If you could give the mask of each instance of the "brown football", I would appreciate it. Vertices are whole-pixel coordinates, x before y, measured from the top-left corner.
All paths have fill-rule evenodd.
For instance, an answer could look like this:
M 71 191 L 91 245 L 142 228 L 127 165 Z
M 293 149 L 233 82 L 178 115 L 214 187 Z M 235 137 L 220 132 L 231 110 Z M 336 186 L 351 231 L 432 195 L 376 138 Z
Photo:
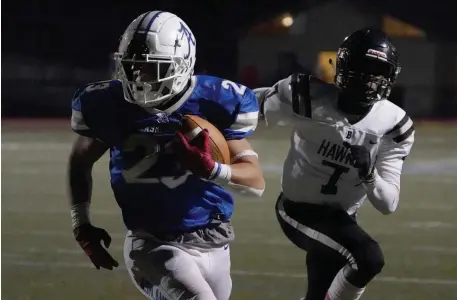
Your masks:
M 206 120 L 200 117 L 193 115 L 186 115 L 184 116 L 182 132 L 186 137 L 191 139 L 195 137 L 203 128 L 208 130 L 210 140 L 212 155 L 215 161 L 226 164 L 230 164 L 230 154 L 227 142 L 224 137 L 222 133 L 212 124 Z

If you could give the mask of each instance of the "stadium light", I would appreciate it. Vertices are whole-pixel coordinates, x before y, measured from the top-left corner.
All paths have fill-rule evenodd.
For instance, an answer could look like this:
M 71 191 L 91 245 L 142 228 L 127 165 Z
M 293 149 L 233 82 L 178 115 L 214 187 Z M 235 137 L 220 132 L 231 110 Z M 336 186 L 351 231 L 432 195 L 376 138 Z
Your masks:
M 290 27 L 293 23 L 294 21 L 292 16 L 290 15 L 285 15 L 281 20 L 281 24 L 285 27 Z

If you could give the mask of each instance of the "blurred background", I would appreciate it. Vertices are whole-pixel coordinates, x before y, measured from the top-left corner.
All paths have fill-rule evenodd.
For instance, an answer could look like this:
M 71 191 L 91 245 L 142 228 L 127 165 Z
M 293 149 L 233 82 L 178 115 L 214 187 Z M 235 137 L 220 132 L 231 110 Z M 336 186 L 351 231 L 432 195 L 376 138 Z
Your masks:
M 401 55 L 402 70 L 390 99 L 405 109 L 417 125 L 416 144 L 405 166 L 399 211 L 388 217 L 381 216 L 368 204 L 362 207 L 360 222 L 380 243 L 385 253 L 387 264 L 383 272 L 367 290 L 363 299 L 399 299 L 404 300 L 457 299 L 457 211 L 455 187 L 457 181 L 457 0 L 414 1 L 398 0 L 283 0 L 279 1 L 237 0 L 180 1 L 176 0 L 136 1 L 81 0 L 77 1 L 22 0 L 2 2 L 2 80 L 1 84 L 2 144 L 2 297 L 9 300 L 66 299 L 143 299 L 121 267 L 119 272 L 95 271 L 72 238 L 65 186 L 66 162 L 74 135 L 70 128 L 70 100 L 77 88 L 89 82 L 108 79 L 113 71 L 112 55 L 126 26 L 141 13 L 151 10 L 168 10 L 184 18 L 197 39 L 197 73 L 207 73 L 240 82 L 252 88 L 270 85 L 294 72 L 309 72 L 332 83 L 334 70 L 328 63 L 345 37 L 353 31 L 368 26 L 380 27 L 392 38 Z M 278 193 L 282 160 L 288 148 L 288 133 L 281 131 L 266 134 L 262 123 L 251 140 L 260 155 L 268 189 L 261 200 L 239 198 L 233 222 L 238 233 L 232 248 L 233 299 L 299 299 L 306 290 L 305 255 L 284 238 L 275 219 L 273 206 Z M 109 187 L 108 158 L 104 157 L 94 168 L 93 223 L 110 231 L 113 238 L 112 252 L 121 262 L 124 230 L 120 214 Z
M 81 1 L 26 0 L 4 2 L 2 17 L 2 116 L 69 116 L 69 102 L 76 88 L 88 82 L 106 79 L 112 70 L 111 54 L 115 51 L 121 34 L 134 17 L 148 10 L 161 9 L 173 11 L 184 19 L 192 29 L 197 39 L 197 71 L 240 81 L 252 88 L 273 83 L 295 71 L 309 71 L 329 81 L 333 81 L 333 70 L 328 63 L 345 36 L 357 29 L 367 26 L 373 26 L 384 29 L 394 41 L 400 51 L 403 68 L 391 100 L 404 106 L 412 117 L 456 117 L 457 110 L 457 2 L 453 0 L 442 0 L 411 4 L 407 1 L 345 0 L 318 0 L 248 1 L 243 0 L 193 1 L 135 1 L 134 5 L 127 1 L 116 4 L 108 0 Z

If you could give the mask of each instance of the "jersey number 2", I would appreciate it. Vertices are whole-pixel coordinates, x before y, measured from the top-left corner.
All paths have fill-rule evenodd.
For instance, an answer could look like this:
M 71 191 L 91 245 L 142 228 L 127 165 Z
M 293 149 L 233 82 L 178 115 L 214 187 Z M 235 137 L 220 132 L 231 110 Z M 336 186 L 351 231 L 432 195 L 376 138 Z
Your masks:
M 230 87 L 232 87 L 236 93 L 242 96 L 245 92 L 246 90 L 246 86 L 240 85 L 239 85 L 231 81 L 227 80 L 223 80 L 221 84 L 221 86 L 225 89 L 230 89 Z
M 139 155 L 134 158 L 134 163 L 124 169 L 122 172 L 124 178 L 127 183 L 137 183 L 162 184 L 171 189 L 176 188 L 186 182 L 188 177 L 192 173 L 187 172 L 179 176 L 164 176 L 156 178 L 150 178 L 143 176 L 147 171 L 154 167 L 157 161 L 159 152 L 159 146 L 153 137 L 142 134 L 132 134 L 125 142 L 123 146 L 123 150 L 126 154 L 139 153 Z
M 343 173 L 348 173 L 350 169 L 349 168 L 326 160 L 322 160 L 322 165 L 330 167 L 334 169 L 334 170 L 330 178 L 326 184 L 321 186 L 321 193 L 323 194 L 334 195 L 338 193 L 337 183 Z

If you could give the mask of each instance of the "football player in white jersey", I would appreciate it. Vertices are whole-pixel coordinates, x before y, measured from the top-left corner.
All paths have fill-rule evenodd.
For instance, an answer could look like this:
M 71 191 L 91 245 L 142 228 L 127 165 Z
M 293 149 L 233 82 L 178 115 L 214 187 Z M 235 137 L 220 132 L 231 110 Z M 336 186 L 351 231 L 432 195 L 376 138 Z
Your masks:
M 295 245 L 307 251 L 308 289 L 304 300 L 355 300 L 360 298 L 366 286 L 384 267 L 384 257 L 379 244 L 356 223 L 356 211 L 367 198 L 376 209 L 385 214 L 395 212 L 399 199 L 401 170 L 405 159 L 409 154 L 414 141 L 414 129 L 412 120 L 406 115 L 405 111 L 387 99 L 400 70 L 397 51 L 391 41 L 382 31 L 375 29 L 363 29 L 355 32 L 345 39 L 337 53 L 335 84 L 328 84 L 312 76 L 296 74 L 280 81 L 271 88 L 260 88 L 255 90 L 261 105 L 261 110 L 269 126 L 289 124 L 293 125 L 289 152 L 283 166 L 282 191 L 276 205 L 277 216 L 283 232 Z

